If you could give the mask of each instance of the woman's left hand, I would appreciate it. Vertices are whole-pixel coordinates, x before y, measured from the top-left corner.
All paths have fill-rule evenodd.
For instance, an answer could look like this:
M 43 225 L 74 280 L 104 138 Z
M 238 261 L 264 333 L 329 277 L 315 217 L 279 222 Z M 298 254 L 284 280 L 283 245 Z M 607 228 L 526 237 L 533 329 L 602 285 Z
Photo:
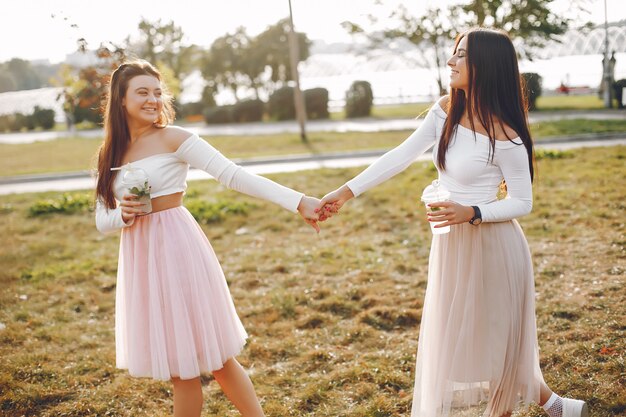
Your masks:
M 307 196 L 303 196 L 299 204 L 297 209 L 298 211 L 305 221 L 307 223 L 316 230 L 317 234 L 320 232 L 320 228 L 318 224 L 319 218 L 317 211 L 321 206 L 320 200 L 316 198 Z
M 441 202 L 437 202 L 428 204 L 429 207 L 434 208 L 438 208 L 438 210 L 427 212 L 427 219 L 431 222 L 440 222 L 445 221 L 445 223 L 439 224 L 433 227 L 438 228 L 469 222 L 474 216 L 474 209 L 470 206 L 466 206 L 450 201 L 445 201 Z

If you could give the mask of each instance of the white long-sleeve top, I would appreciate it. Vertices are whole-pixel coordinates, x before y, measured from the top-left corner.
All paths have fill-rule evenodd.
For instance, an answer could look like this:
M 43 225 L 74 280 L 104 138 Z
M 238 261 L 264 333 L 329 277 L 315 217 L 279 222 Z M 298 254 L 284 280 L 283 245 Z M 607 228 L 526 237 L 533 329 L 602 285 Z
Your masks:
M 440 182 L 451 192 L 450 200 L 463 205 L 479 207 L 484 222 L 497 222 L 510 220 L 530 213 L 532 206 L 532 188 L 527 151 L 519 137 L 509 141 L 496 140 L 493 162 L 489 157 L 490 142 L 488 137 L 458 124 L 446 155 L 446 170 L 438 169 Z M 346 183 L 356 197 L 360 194 L 403 171 L 420 155 L 434 145 L 433 160 L 436 166 L 438 143 L 448 114 L 436 103 L 430 110 L 421 126 L 402 143 L 382 156 L 360 174 Z M 498 201 L 497 195 L 502 178 L 506 181 L 508 197 Z
M 143 169 L 148 175 L 152 198 L 185 191 L 187 187 L 186 179 L 189 167 L 201 169 L 208 173 L 226 187 L 245 194 L 273 202 L 292 212 L 296 212 L 303 194 L 283 186 L 263 177 L 248 172 L 225 157 L 217 150 L 205 141 L 194 134 L 185 140 L 175 152 L 156 154 L 130 163 L 133 167 Z M 103 233 L 109 233 L 132 225 L 132 221 L 127 224 L 122 219 L 120 206 L 110 210 L 100 201 L 96 201 L 96 225 L 98 230 Z M 124 194 L 128 193 L 122 182 L 124 170 L 128 168 L 128 164 L 123 167 L 114 180 L 113 189 L 116 200 L 120 202 Z

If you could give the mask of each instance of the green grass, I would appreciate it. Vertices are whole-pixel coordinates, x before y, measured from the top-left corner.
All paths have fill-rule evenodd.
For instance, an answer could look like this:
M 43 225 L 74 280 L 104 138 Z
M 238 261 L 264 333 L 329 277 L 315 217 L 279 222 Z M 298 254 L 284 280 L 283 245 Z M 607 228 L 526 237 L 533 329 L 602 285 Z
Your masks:
M 381 119 L 412 118 L 416 118 L 431 107 L 432 103 L 408 103 L 410 104 L 372 106 L 371 117 Z M 331 119 L 336 120 L 345 120 L 345 110 L 331 112 Z
M 568 110 L 595 110 L 604 108 L 603 100 L 599 98 L 597 95 L 564 95 L 542 96 L 538 97 L 537 102 L 537 111 L 543 111 Z
M 365 133 L 351 132 L 346 133 L 328 132 L 309 133 L 309 145 L 303 144 L 297 134 L 287 134 L 256 136 L 223 136 L 207 138 L 217 148 L 230 158 L 243 158 L 293 154 L 323 153 L 356 150 L 389 149 L 401 143 L 411 132 L 407 131 L 388 131 L 384 132 Z M 100 139 L 68 138 L 51 141 L 16 145 L 0 144 L 0 176 L 7 176 L 28 174 L 87 170 L 95 166 L 94 156 L 100 144 Z M 531 125 L 531 130 L 537 142 L 547 137 L 573 135 L 584 133 L 626 132 L 626 120 L 586 120 L 579 119 L 542 122 Z
M 270 204 L 231 192 L 209 181 L 191 182 L 186 204 L 199 206 L 201 214 L 206 206 L 247 207 L 202 225 L 223 266 L 239 314 L 251 337 L 239 360 L 249 371 L 268 416 L 363 417 L 409 415 L 416 347 L 425 290 L 430 233 L 419 198 L 422 188 L 436 175 L 430 163 L 417 163 L 405 172 L 351 202 L 316 235 L 299 217 Z M 56 193 L 3 196 L 0 206 L 0 231 L 5 238 L 0 248 L 0 322 L 7 326 L 0 331 L 0 413 L 4 416 L 166 416 L 172 413 L 172 391 L 169 383 L 134 379 L 114 368 L 114 307 L 118 236 L 102 237 L 95 229 L 92 212 L 86 207 L 71 214 L 30 215 L 30 209 L 46 201 L 81 201 L 79 191 L 71 200 Z M 624 284 L 626 241 L 624 237 L 625 195 L 619 181 L 626 176 L 626 146 L 541 154 L 532 215 L 520 219 L 532 250 L 536 277 L 537 319 L 542 368 L 546 380 L 556 392 L 589 401 L 593 417 L 612 417 L 626 413 L 626 371 L 623 358 L 626 350 L 626 288 Z M 318 196 L 338 186 L 361 170 L 353 168 L 272 175 L 272 179 Z M 210 376 L 203 377 L 204 415 L 227 417 L 238 415 Z M 538 417 L 544 414 L 535 406 L 522 417 Z M 75 206 L 59 204 L 71 213 Z

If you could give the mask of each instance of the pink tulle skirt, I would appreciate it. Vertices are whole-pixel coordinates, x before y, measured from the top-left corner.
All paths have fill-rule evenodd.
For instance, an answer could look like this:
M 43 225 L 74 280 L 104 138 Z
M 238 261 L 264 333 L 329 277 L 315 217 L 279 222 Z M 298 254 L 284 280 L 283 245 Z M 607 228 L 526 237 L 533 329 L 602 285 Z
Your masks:
M 122 230 L 119 259 L 116 294 L 116 363 L 118 368 L 127 369 L 132 376 L 168 380 L 172 377 L 187 379 L 198 377 L 201 373 L 221 369 L 226 361 L 240 352 L 244 345 L 247 335 L 236 313 L 223 272 L 208 239 L 187 209 L 182 206 L 135 218 L 134 224 Z
M 497 223 L 484 223 L 478 226 L 467 224 L 453 225 L 449 234 L 433 236 L 429 262 L 428 281 L 419 336 L 415 384 L 411 417 L 479 416 L 498 417 L 523 405 L 539 400 L 540 385 L 543 381 L 539 363 L 534 300 L 534 279 L 530 252 L 525 238 L 517 220 Z

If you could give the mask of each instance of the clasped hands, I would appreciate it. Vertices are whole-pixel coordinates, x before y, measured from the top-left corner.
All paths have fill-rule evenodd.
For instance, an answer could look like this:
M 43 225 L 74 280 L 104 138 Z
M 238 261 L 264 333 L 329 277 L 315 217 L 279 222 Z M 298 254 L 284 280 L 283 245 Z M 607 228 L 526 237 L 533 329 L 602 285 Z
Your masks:
M 314 197 L 304 196 L 301 201 L 298 207 L 298 211 L 305 221 L 309 224 L 319 233 L 320 229 L 318 222 L 322 222 L 337 214 L 343 205 L 355 196 L 350 189 L 345 185 L 326 195 L 320 200 Z M 440 210 L 426 213 L 428 222 L 442 222 L 434 227 L 439 228 L 468 222 L 474 216 L 474 211 L 472 207 L 462 205 L 452 201 L 447 201 L 428 204 L 431 207 L 436 207 Z
M 320 200 L 314 197 L 306 196 L 302 198 L 298 207 L 298 211 L 305 221 L 310 225 L 319 233 L 320 229 L 318 222 L 323 222 L 339 212 L 339 209 L 349 200 L 355 196 L 350 189 L 345 185 L 326 195 Z

